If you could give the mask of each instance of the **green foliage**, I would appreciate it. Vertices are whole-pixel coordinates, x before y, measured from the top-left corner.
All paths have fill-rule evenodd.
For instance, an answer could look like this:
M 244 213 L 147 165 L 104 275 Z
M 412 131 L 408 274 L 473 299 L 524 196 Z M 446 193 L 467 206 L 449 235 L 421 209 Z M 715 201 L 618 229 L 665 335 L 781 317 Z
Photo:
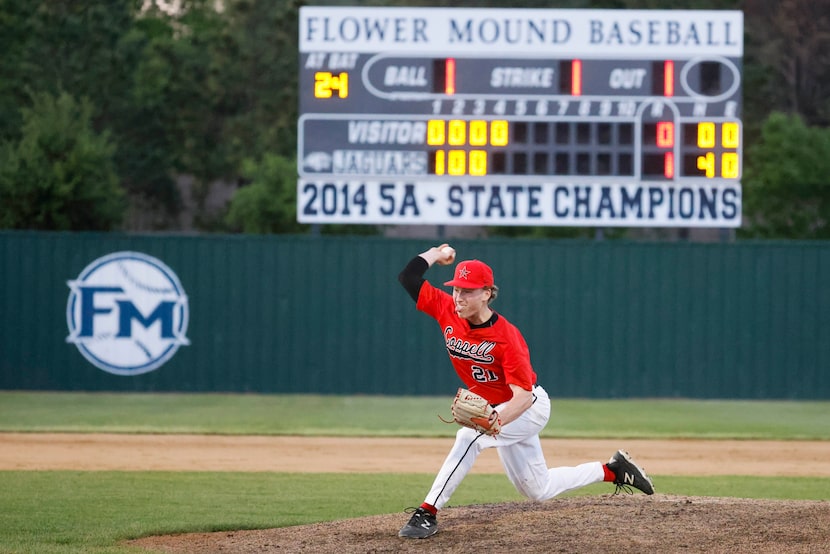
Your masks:
M 242 174 L 248 182 L 236 192 L 230 203 L 225 223 L 231 230 L 254 234 L 289 233 L 305 233 L 310 227 L 296 222 L 296 190 L 297 176 L 296 161 L 276 154 L 265 154 L 261 160 L 245 159 L 242 165 Z M 376 227 L 363 225 L 325 225 L 318 231 L 324 234 L 345 234 L 368 235 L 378 234 Z
M 294 2 L 280 3 L 261 1 L 227 2 L 222 12 L 217 12 L 212 1 L 190 1 L 183 12 L 175 15 L 153 12 L 140 19 L 134 34 L 144 48 L 134 68 L 132 118 L 136 122 L 136 133 L 123 135 L 131 139 L 140 138 L 143 144 L 155 144 L 155 166 L 175 173 L 192 175 L 195 179 L 195 198 L 198 205 L 202 205 L 214 180 L 246 178 L 252 173 L 250 159 L 261 159 L 274 154 L 288 158 L 296 152 L 296 109 L 297 9 Z M 242 227 L 263 230 L 253 232 L 294 232 L 301 228 L 294 220 L 293 202 Z M 275 215 L 280 219 L 274 230 L 268 230 L 271 222 L 262 223 Z M 280 200 L 263 198 L 268 205 L 275 206 Z
M 195 181 L 194 194 L 200 205 L 208 191 L 204 183 L 233 171 L 221 146 L 221 115 L 215 108 L 219 94 L 215 83 L 211 78 L 211 46 L 222 24 L 217 12 L 203 8 L 187 10 L 182 18 L 176 19 L 161 13 L 149 13 L 137 19 L 134 26 L 124 38 L 129 49 L 137 53 L 130 67 L 130 96 L 124 110 L 114 121 L 119 141 L 119 162 L 125 185 L 133 196 L 173 217 L 181 207 L 181 200 L 174 184 L 174 176 L 178 174 L 192 175 Z
M 22 109 L 22 137 L 18 143 L 5 143 L 0 151 L 0 227 L 7 228 L 51 230 L 109 230 L 119 227 L 124 213 L 123 193 L 120 189 L 112 158 L 113 148 L 106 133 L 97 135 L 91 127 L 92 107 L 88 99 L 78 102 L 65 92 L 56 97 L 43 93 L 33 95 L 31 108 Z
M 136 0 L 118 0 L 94 3 L 75 1 L 47 1 L 18 2 L 14 0 L 0 0 L 0 33 L 2 37 L 3 55 L 0 59 L 0 123 L 0 140 L 17 138 L 21 121 L 17 112 L 19 106 L 29 104 L 29 91 L 57 93 L 65 91 L 76 98 L 89 98 L 97 118 L 113 112 L 124 97 L 128 83 L 125 77 L 129 68 L 129 58 L 120 46 L 122 37 L 133 24 Z
M 26 99 L 24 85 L 28 65 L 25 59 L 25 46 L 27 39 L 31 36 L 32 30 L 27 20 L 27 14 L 31 9 L 31 3 L 11 0 L 0 0 L 0 46 L 4 52 L 0 59 L 0 92 L 0 142 L 19 138 L 21 120 L 19 107 L 23 104 Z
M 267 233 L 289 233 L 301 231 L 304 227 L 296 222 L 296 189 L 297 173 L 295 161 L 273 154 L 266 154 L 261 161 L 246 160 L 243 165 L 243 172 L 250 180 L 250 184 L 239 189 L 232 199 L 226 221 L 233 228 L 248 233 L 262 234 Z
M 753 77 L 759 77 L 758 68 L 762 68 L 765 77 L 756 82 L 744 83 L 750 117 L 743 118 L 750 121 L 763 121 L 770 112 L 779 111 L 797 113 L 810 125 L 826 126 L 830 124 L 830 36 L 826 30 L 830 21 L 830 2 L 826 0 L 750 0 L 745 3 L 746 53 L 745 64 Z
M 249 158 L 259 158 L 270 152 L 288 158 L 296 156 L 297 147 L 296 126 L 298 114 L 298 36 L 299 0 L 276 2 L 272 0 L 238 0 L 227 4 L 223 18 L 225 25 L 222 42 L 217 45 L 215 64 L 225 87 L 224 106 L 228 115 L 224 130 L 230 154 L 237 162 Z
M 176 20 L 160 16 L 141 20 L 143 51 L 134 68 L 132 93 L 136 115 L 147 116 L 152 123 L 156 123 L 166 146 L 171 149 L 171 169 L 190 174 L 203 181 L 233 172 L 222 139 L 222 123 L 226 114 L 222 107 L 224 82 L 216 77 L 220 67 L 214 53 L 223 39 L 224 24 L 218 13 L 210 9 L 203 3 L 195 3 Z
M 0 80 L 0 139 L 17 140 L 21 134 L 18 106 L 31 106 L 30 91 L 55 94 L 65 92 L 76 98 L 87 98 L 93 110 L 91 121 L 94 129 L 100 133 L 107 131 L 116 149 L 113 156 L 119 184 L 129 195 L 163 208 L 167 213 L 178 210 L 178 198 L 173 185 L 171 144 L 157 114 L 136 102 L 133 91 L 135 68 L 144 54 L 145 45 L 154 36 L 169 30 L 169 25 L 164 19 L 136 18 L 142 2 L 134 0 L 116 0 L 104 3 L 70 1 L 54 2 L 19 2 L 0 0 L 0 35 L 11 38 L 0 63 L 4 79 Z
M 769 238 L 830 239 L 830 129 L 807 126 L 800 116 L 773 113 L 762 127 L 759 141 L 747 148 L 743 192 L 746 217 L 750 220 L 750 225 L 742 231 L 744 235 Z

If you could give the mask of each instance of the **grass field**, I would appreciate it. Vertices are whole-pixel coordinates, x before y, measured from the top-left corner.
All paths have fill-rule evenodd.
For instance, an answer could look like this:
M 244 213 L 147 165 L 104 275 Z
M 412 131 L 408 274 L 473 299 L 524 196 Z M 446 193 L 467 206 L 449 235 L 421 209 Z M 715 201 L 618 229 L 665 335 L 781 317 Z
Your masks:
M 444 397 L 384 397 L 376 396 L 145 394 L 0 392 L 0 431 L 47 432 L 187 433 L 208 434 L 342 436 L 453 436 L 456 429 L 440 423 L 435 414 L 449 415 L 449 400 Z M 551 419 L 542 436 L 569 438 L 729 438 L 787 440 L 801 439 L 830 440 L 830 402 L 651 400 L 578 400 L 553 398 Z M 615 424 L 623 414 L 626 422 L 624 429 Z
M 402 502 L 412 502 L 431 484 L 432 474 L 283 474 L 279 473 L 2 471 L 0 475 L 0 553 L 122 553 L 134 550 L 117 544 L 124 539 L 162 533 L 275 527 L 401 511 Z M 316 396 L 85 394 L 0 392 L 0 431 L 35 432 L 123 432 L 241 434 L 287 434 L 353 436 L 449 436 L 454 430 L 436 421 L 435 414 L 448 412 L 447 398 L 324 397 Z M 830 402 L 752 402 L 656 400 L 587 401 L 554 399 L 553 415 L 545 436 L 570 437 L 801 439 L 830 440 Z M 816 500 L 830 499 L 830 479 L 801 478 L 711 477 L 700 478 L 659 475 L 660 492 L 670 494 Z M 453 498 L 453 505 L 507 501 L 520 498 L 503 475 L 469 475 Z M 624 412 L 627 432 L 621 435 L 615 425 Z M 580 490 L 579 495 L 608 492 L 595 486 Z

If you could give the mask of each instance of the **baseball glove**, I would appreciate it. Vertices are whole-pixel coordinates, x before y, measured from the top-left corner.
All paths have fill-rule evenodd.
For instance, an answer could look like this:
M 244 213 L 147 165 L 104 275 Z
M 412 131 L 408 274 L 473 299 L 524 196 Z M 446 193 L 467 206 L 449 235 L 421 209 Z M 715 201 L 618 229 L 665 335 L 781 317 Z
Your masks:
M 500 432 L 501 424 L 498 414 L 486 399 L 464 388 L 459 388 L 456 396 L 452 404 L 452 412 L 454 421 L 461 425 L 491 436 L 497 435 Z

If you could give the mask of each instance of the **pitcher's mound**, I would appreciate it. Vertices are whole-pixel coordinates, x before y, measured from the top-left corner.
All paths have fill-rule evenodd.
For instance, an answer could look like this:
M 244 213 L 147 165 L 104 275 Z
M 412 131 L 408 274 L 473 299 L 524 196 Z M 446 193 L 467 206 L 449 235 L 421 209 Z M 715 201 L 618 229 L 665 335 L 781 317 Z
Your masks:
M 830 501 L 787 501 L 635 494 L 576 497 L 542 502 L 520 502 L 447 508 L 439 513 L 439 533 L 427 540 L 399 539 L 396 533 L 410 518 L 406 513 L 367 517 L 278 529 L 200 533 L 149 537 L 129 542 L 131 545 L 165 552 L 186 553 L 226 552 L 231 553 L 293 552 L 318 553 L 386 553 L 413 552 L 472 553 L 495 552 L 630 553 L 661 552 L 749 554 L 810 553 L 830 552 Z

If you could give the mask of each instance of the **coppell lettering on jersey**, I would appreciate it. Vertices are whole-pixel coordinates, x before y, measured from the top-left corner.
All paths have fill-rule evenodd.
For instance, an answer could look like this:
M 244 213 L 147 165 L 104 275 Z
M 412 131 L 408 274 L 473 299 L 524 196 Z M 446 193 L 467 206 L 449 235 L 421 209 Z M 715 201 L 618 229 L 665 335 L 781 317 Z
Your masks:
M 188 298 L 176 274 L 160 260 L 138 252 L 116 252 L 97 259 L 88 265 L 75 280 L 66 282 L 70 289 L 66 312 L 69 335 L 65 341 L 75 344 L 82 355 L 91 363 L 100 369 L 112 374 L 130 376 L 143 374 L 157 369 L 171 359 L 180 346 L 189 344 L 186 334 L 189 316 Z

